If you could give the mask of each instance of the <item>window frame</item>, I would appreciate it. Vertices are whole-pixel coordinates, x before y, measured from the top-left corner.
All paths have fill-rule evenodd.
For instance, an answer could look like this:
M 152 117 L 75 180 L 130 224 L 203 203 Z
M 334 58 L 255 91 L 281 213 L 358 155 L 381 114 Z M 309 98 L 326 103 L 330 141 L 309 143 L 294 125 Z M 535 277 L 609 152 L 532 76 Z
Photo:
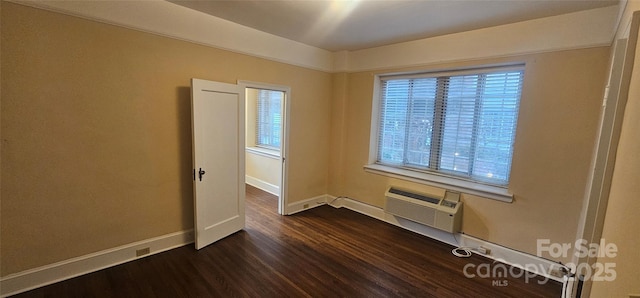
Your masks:
M 442 188 L 455 190 L 470 194 L 506 202 L 513 202 L 513 196 L 508 190 L 509 185 L 498 185 L 457 176 L 448 175 L 442 172 L 438 172 L 400 165 L 396 166 L 378 163 L 378 157 L 381 114 L 381 96 L 383 80 L 390 78 L 397 79 L 410 79 L 468 75 L 498 71 L 509 71 L 516 70 L 525 72 L 525 63 L 514 63 L 512 64 L 485 66 L 470 68 L 442 70 L 436 71 L 423 71 L 404 73 L 375 74 L 372 106 L 371 125 L 368 163 L 363 167 L 366 172 L 382 175 L 398 179 L 406 180 Z M 522 91 L 519 99 L 522 100 Z M 523 73 L 523 86 L 525 79 Z M 513 152 L 511 158 L 513 163 Z
M 278 90 L 262 89 L 258 89 L 258 97 L 256 100 L 256 112 L 255 127 L 256 131 L 255 136 L 255 147 L 265 149 L 271 151 L 280 152 L 282 145 L 282 131 L 283 133 L 282 124 L 283 126 L 282 119 L 284 101 L 286 94 L 284 91 Z M 278 130 L 279 135 L 279 146 L 275 146 L 271 144 L 265 144 L 261 142 L 261 123 L 263 123 L 262 118 L 262 109 L 265 105 L 261 104 L 263 93 L 267 93 L 270 92 L 282 92 L 282 97 L 280 100 L 280 107 L 279 111 L 281 119 L 280 126 Z M 273 117 L 270 117 L 268 125 L 274 125 Z M 274 131 L 272 129 L 272 134 L 267 137 L 272 140 Z M 268 112 L 270 115 L 274 112 L 270 109 Z M 268 100 L 269 101 L 273 100 L 270 97 Z M 269 106 L 270 102 L 266 105 Z

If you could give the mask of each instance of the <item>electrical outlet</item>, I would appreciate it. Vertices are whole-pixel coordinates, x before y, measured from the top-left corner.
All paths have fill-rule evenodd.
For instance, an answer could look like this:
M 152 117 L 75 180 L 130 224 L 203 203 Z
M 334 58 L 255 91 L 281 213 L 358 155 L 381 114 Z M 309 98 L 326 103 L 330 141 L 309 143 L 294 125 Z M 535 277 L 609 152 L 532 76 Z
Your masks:
M 554 264 L 550 266 L 549 271 L 549 275 L 552 276 L 559 278 L 561 278 L 565 276 L 565 272 L 562 267 L 562 266 Z
M 484 255 L 488 255 L 490 254 L 490 250 L 489 249 L 482 246 L 480 246 L 475 250 L 479 253 Z
M 149 254 L 150 252 L 150 248 L 148 247 L 145 248 L 136 250 L 136 257 L 138 257 Z
M 559 268 L 553 268 L 549 270 L 549 275 L 560 278 L 564 277 L 562 272 Z

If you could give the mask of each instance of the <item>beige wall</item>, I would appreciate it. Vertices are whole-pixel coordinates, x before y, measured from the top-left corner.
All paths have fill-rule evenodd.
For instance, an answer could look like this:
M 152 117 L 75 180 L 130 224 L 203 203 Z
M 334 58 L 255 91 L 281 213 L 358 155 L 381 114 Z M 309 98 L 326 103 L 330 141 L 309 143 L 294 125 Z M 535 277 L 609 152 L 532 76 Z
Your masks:
M 289 171 L 290 179 L 288 186 L 289 201 L 293 202 L 327 193 L 328 156 L 331 74 L 215 49 L 190 43 L 27 7 L 2 1 L 1 37 L 2 89 L 1 129 L 2 133 L 1 276 L 129 243 L 192 228 L 190 81 L 192 77 L 231 83 L 246 80 L 291 86 L 292 90 Z
M 266 156 L 250 152 L 246 152 L 246 175 L 253 178 L 270 184 L 278 187 L 281 185 L 280 181 L 281 163 L 279 157 L 274 157 Z
M 625 110 L 616 156 L 616 160 L 605 218 L 602 237 L 607 243 L 615 244 L 618 250 L 617 256 L 610 258 L 598 258 L 597 262 L 604 265 L 611 262 L 614 266 L 615 276 L 614 281 L 594 281 L 591 290 L 591 297 L 627 297 L 632 294 L 640 296 L 640 254 L 638 250 L 640 246 L 640 240 L 637 236 L 637 228 L 640 224 L 640 217 L 638 213 L 640 209 L 640 202 L 639 197 L 640 189 L 640 130 L 640 46 L 637 45 L 627 104 Z M 640 10 L 640 1 L 630 1 L 625 12 L 626 22 L 621 24 L 621 30 L 625 30 L 630 22 L 632 12 Z
M 345 96 L 334 90 L 332 117 L 342 119 L 333 119 L 332 126 L 342 122 L 342 127 L 333 127 L 331 132 L 342 131 L 346 136 L 332 136 L 332 153 L 336 153 L 337 148 L 344 147 L 343 157 L 334 157 L 330 170 L 333 175 L 339 175 L 340 180 L 332 180 L 329 188 L 332 195 L 349 197 L 379 207 L 383 207 L 384 193 L 388 185 L 401 185 L 419 189 L 425 192 L 442 195 L 444 190 L 397 180 L 364 172 L 363 167 L 368 161 L 373 84 L 375 74 L 390 72 L 438 69 L 510 62 L 526 62 L 526 69 L 509 190 L 515 195 L 514 203 L 505 203 L 494 200 L 464 195 L 463 232 L 482 239 L 536 255 L 536 239 L 541 238 L 549 239 L 553 242 L 574 243 L 592 153 L 594 145 L 609 55 L 609 46 L 589 49 L 563 51 L 498 59 L 432 65 L 410 68 L 334 75 L 334 86 L 345 84 Z
M 344 175 L 345 171 L 342 169 L 347 143 L 345 138 L 347 134 L 345 123 L 347 119 L 346 101 L 347 103 L 348 73 L 336 73 L 332 75 L 333 83 L 331 105 L 330 148 L 330 170 L 328 174 L 329 184 L 329 194 L 338 194 L 342 193 L 345 186 L 344 181 Z
M 246 108 L 245 109 L 245 145 L 248 147 L 255 146 L 256 140 L 256 124 L 257 110 L 256 106 L 257 104 L 258 90 L 251 88 L 246 88 L 245 91 Z

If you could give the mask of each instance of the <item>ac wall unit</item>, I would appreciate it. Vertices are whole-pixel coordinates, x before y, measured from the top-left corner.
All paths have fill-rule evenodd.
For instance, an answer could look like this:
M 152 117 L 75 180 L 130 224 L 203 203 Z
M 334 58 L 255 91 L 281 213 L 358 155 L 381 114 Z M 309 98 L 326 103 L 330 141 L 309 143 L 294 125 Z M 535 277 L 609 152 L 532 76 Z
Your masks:
M 432 227 L 452 233 L 460 231 L 462 215 L 462 202 L 460 202 L 460 193 L 446 190 L 444 198 L 438 198 L 413 191 L 394 187 L 390 187 L 385 194 L 385 205 L 384 209 L 387 213 Z

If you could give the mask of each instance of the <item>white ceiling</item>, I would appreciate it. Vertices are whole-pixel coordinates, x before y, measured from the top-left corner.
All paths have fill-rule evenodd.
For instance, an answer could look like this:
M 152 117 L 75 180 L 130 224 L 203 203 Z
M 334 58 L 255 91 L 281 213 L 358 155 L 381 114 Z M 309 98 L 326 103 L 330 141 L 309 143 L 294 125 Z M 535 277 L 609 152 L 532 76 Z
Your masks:
M 266 1 L 240 0 L 199 0 L 191 1 L 169 0 L 174 3 L 265 32 L 331 51 L 355 50 L 495 26 L 614 5 L 618 5 L 619 0 L 376 0 L 288 0 Z

